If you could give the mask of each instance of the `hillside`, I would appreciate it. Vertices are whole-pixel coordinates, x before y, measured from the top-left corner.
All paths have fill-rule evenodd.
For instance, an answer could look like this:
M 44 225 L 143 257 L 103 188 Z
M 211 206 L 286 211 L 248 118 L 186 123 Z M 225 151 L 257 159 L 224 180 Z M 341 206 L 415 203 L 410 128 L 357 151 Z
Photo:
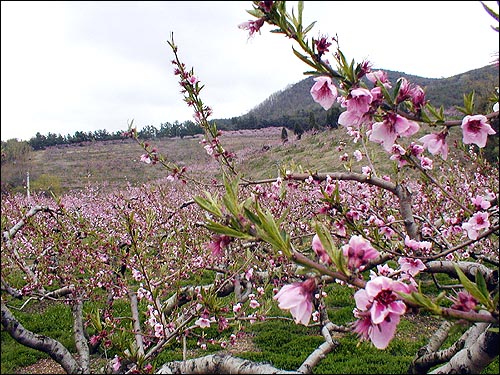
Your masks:
M 13 191 L 26 192 L 26 173 L 29 172 L 31 190 L 51 191 L 57 194 L 65 193 L 71 190 L 80 190 L 89 185 L 98 186 L 103 189 L 121 189 L 129 184 L 136 186 L 157 181 L 165 184 L 168 172 L 159 165 L 145 164 L 139 160 L 143 150 L 137 143 L 129 139 L 118 141 L 90 142 L 74 145 L 58 146 L 31 152 L 30 157 L 21 163 L 2 163 L 2 190 L 8 181 L 15 186 Z M 307 132 L 300 139 L 290 134 L 286 143 L 281 141 L 281 128 L 271 127 L 263 129 L 230 131 L 222 132 L 221 141 L 225 149 L 236 154 L 236 168 L 246 177 L 252 179 L 265 179 L 278 177 L 281 170 L 324 172 L 344 171 L 349 166 L 355 171 L 361 171 L 361 167 L 367 164 L 367 160 L 357 161 L 352 158 L 353 151 L 362 145 L 352 143 L 344 128 L 326 130 L 318 133 Z M 180 166 L 186 166 L 190 175 L 200 181 L 209 182 L 211 178 L 219 174 L 218 163 L 208 155 L 200 144 L 200 136 L 182 138 L 161 138 L 150 142 L 161 153 Z M 378 174 L 391 173 L 392 168 L 387 161 L 387 154 L 379 145 L 369 142 L 366 150 L 374 164 L 379 165 Z M 451 139 L 459 139 L 459 129 L 453 128 L 450 135 Z M 345 153 L 351 156 L 349 162 L 342 162 L 340 158 Z
M 328 123 L 327 116 L 332 112 L 340 112 L 338 107 L 325 112 L 319 104 L 315 103 L 310 94 L 310 89 L 314 83 L 312 76 L 300 81 L 272 94 L 264 101 L 256 106 L 246 114 L 237 118 L 216 120 L 218 125 L 222 128 L 230 129 L 241 128 L 258 128 L 270 126 L 285 126 L 293 130 L 295 123 L 309 124 L 313 115 L 316 123 L 323 126 Z M 476 101 L 478 110 L 483 110 L 487 104 L 487 99 L 492 93 L 492 89 L 499 85 L 499 68 L 495 65 L 490 65 L 447 78 L 433 79 L 410 75 L 402 72 L 386 70 L 390 81 L 394 84 L 401 76 L 425 89 L 427 98 L 438 108 L 441 104 L 446 109 L 451 109 L 455 106 L 463 106 L 463 95 L 473 90 L 476 92 Z
M 168 175 L 168 171 L 159 165 L 148 165 L 139 160 L 144 151 L 136 142 L 130 139 L 87 142 L 69 145 L 54 146 L 41 150 L 33 151 L 13 162 L 2 162 L 1 169 L 2 191 L 26 191 L 26 177 L 29 172 L 31 190 L 53 191 L 57 194 L 73 190 L 79 190 L 88 185 L 98 184 L 103 188 L 113 189 L 127 186 L 129 184 L 136 186 L 149 182 L 165 179 Z M 159 138 L 149 142 L 170 161 L 181 167 L 186 166 L 190 175 L 197 179 L 207 181 L 218 173 L 218 163 L 208 155 L 200 144 L 201 136 L 179 138 Z M 267 129 L 225 132 L 221 138 L 225 148 L 236 153 L 238 163 L 263 149 L 268 150 L 281 143 L 281 129 L 271 128 Z

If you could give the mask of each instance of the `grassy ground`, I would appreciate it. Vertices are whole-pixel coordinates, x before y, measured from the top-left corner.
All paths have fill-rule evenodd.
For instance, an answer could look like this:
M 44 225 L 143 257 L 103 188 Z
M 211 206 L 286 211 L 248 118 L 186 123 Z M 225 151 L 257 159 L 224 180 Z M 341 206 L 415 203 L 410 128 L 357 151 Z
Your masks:
M 408 314 L 399 324 L 395 338 L 385 351 L 378 350 L 366 342 L 359 343 L 356 335 L 335 333 L 334 338 L 341 344 L 314 368 L 315 374 L 405 374 L 417 350 L 424 345 L 433 332 L 439 327 L 440 321 L 432 316 Z M 317 327 L 307 327 L 283 320 L 273 320 L 250 325 L 246 331 L 246 335 L 233 347 L 228 347 L 225 351 L 242 358 L 260 362 L 267 362 L 281 369 L 296 370 L 307 356 L 324 341 Z M 21 322 L 30 330 L 56 338 L 73 352 L 75 348 L 71 333 L 71 315 L 67 305 L 48 305 L 42 306 L 32 305 L 25 313 L 20 315 Z M 2 329 L 1 374 L 26 373 L 27 368 L 34 373 L 47 373 L 42 370 L 35 372 L 38 367 L 32 365 L 47 366 L 47 355 L 15 343 Z M 353 297 L 351 288 L 336 284 L 329 287 L 326 302 L 331 309 L 329 316 L 332 322 L 341 325 L 352 321 Z M 173 343 L 157 358 L 156 363 L 160 365 L 168 361 L 182 359 L 182 351 L 180 343 Z M 220 346 L 209 344 L 207 350 L 200 350 L 195 339 L 188 340 L 188 359 L 220 351 Z M 100 352 L 92 357 L 93 367 L 97 372 L 107 354 L 109 359 L 114 356 L 114 351 Z M 482 373 L 487 374 L 498 374 L 498 358 Z M 458 326 L 453 331 L 452 339 L 458 337 L 463 331 L 464 327 Z M 274 306 L 271 315 L 289 316 Z M 60 367 L 52 363 L 55 373 L 64 373 Z M 126 313 L 127 307 L 124 303 L 116 305 Z

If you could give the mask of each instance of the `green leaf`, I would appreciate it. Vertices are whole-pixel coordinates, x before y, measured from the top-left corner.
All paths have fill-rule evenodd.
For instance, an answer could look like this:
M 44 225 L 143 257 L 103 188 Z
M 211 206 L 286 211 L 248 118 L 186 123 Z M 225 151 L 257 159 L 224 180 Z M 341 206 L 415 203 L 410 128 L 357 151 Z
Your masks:
M 437 122 L 444 122 L 444 108 L 442 105 L 439 109 L 439 110 L 433 106 L 429 103 L 427 103 L 425 107 L 435 118 Z
M 331 236 L 331 235 L 326 227 L 323 223 L 317 222 L 315 224 L 315 230 L 318 235 L 319 238 L 322 245 L 325 250 L 330 256 L 332 259 L 333 251 L 335 247 L 332 237 Z
M 309 26 L 304 29 L 303 34 L 304 35 L 308 33 L 314 26 L 316 22 L 315 20 L 314 22 L 309 25 Z
M 436 314 L 441 314 L 441 307 L 437 305 L 428 297 L 420 293 L 414 292 L 411 293 L 411 295 L 401 292 L 396 292 L 397 294 L 410 301 L 425 308 L 430 311 Z
M 299 1 L 298 4 L 298 21 L 301 26 L 302 23 L 302 16 L 304 7 L 304 3 L 303 1 Z
M 222 217 L 222 212 L 216 201 L 214 199 L 209 192 L 205 192 L 207 199 L 200 197 L 194 197 L 193 200 L 203 209 L 213 214 L 218 217 Z
M 339 271 L 346 275 L 350 274 L 346 267 L 346 261 L 344 256 L 342 250 L 338 248 L 335 244 L 331 235 L 326 226 L 323 223 L 317 222 L 315 224 L 315 230 L 318 236 L 323 247 L 336 267 Z
M 491 302 L 488 298 L 484 296 L 475 283 L 471 282 L 467 277 L 455 263 L 454 267 L 461 282 L 465 289 L 476 299 L 485 306 L 490 307 L 491 303 Z
M 298 21 L 294 14 L 293 8 L 292 11 L 292 18 L 291 16 L 293 24 L 296 29 L 297 29 L 298 31 L 300 26 Z
M 420 305 L 420 303 L 413 297 L 413 293 L 409 294 L 402 292 L 395 292 L 399 295 L 405 300 L 410 302 L 416 305 Z
M 398 79 L 396 83 L 396 85 L 393 91 L 395 99 L 396 98 L 399 96 L 399 92 L 403 81 L 402 79 Z M 377 78 L 377 83 L 379 83 L 379 86 L 384 86 L 380 80 L 378 79 Z
M 221 224 L 216 222 L 210 221 L 206 223 L 207 230 L 208 229 L 217 233 L 227 235 L 231 237 L 239 238 L 248 240 L 252 240 L 255 238 L 254 237 L 248 234 Z
M 464 101 L 464 107 L 462 107 L 456 106 L 455 108 L 466 115 L 473 115 L 475 110 L 474 107 L 475 107 L 474 98 L 475 93 L 473 91 L 467 95 L 465 94 L 463 95 Z
M 253 16 L 257 18 L 260 18 L 264 16 L 264 14 L 261 10 L 257 9 L 253 9 L 251 10 L 247 10 L 247 14 L 248 13 Z
M 95 308 L 97 309 L 93 309 L 91 314 L 90 316 L 96 330 L 99 332 L 103 330 L 103 328 L 101 320 L 100 313 L 99 309 Z
M 229 179 L 224 174 L 223 178 L 226 192 L 222 199 L 225 206 L 232 215 L 236 217 L 241 213 L 241 207 L 238 201 L 238 190 L 239 178 Z
M 391 106 L 394 105 L 395 99 L 392 98 L 389 92 L 385 86 L 383 85 L 382 85 L 378 87 L 380 87 L 385 100 L 389 103 L 390 103 Z
M 490 16 L 494 18 L 498 23 L 499 20 L 499 14 L 497 13 L 487 5 L 483 2 L 481 0 L 481 3 L 483 7 Z
M 261 220 L 259 219 L 258 215 L 255 214 L 246 207 L 243 208 L 246 216 L 252 223 L 258 226 L 261 226 L 262 224 Z
M 291 248 L 289 236 L 285 233 L 284 235 L 279 228 L 273 216 L 269 211 L 265 213 L 258 209 L 257 213 L 259 218 L 261 222 L 261 225 L 256 227 L 259 237 L 273 246 L 276 250 L 281 251 L 287 256 L 291 256 Z
M 425 112 L 426 111 L 421 111 L 421 119 L 426 123 L 432 123 L 432 121 Z
M 307 56 L 303 55 L 294 49 L 292 45 L 292 47 L 293 53 L 301 60 L 305 63 L 312 67 L 316 69 L 316 65 L 311 61 L 309 59 Z
M 483 275 L 478 269 L 475 276 L 476 284 L 479 290 L 484 297 L 489 300 L 489 293 L 487 289 L 487 286 Z

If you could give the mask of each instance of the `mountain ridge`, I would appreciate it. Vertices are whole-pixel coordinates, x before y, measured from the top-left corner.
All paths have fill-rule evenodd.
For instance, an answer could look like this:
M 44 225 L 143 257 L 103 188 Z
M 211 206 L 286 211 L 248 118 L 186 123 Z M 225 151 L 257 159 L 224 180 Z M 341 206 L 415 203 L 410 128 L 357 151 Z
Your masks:
M 297 123 L 313 121 L 323 126 L 328 123 L 328 113 L 319 104 L 314 102 L 310 94 L 310 89 L 314 83 L 313 77 L 309 76 L 274 93 L 243 115 L 229 119 L 215 119 L 216 122 L 221 129 L 232 130 L 244 128 L 260 128 L 270 126 L 282 126 L 293 128 Z M 488 99 L 492 94 L 492 87 L 498 87 L 499 73 L 497 64 L 491 64 L 483 67 L 446 78 L 427 78 L 401 72 L 381 69 L 372 70 L 382 70 L 387 73 L 389 81 L 394 85 L 399 78 L 404 77 L 410 82 L 421 86 L 426 93 L 426 97 L 436 107 L 442 106 L 453 114 L 453 106 L 463 106 L 463 95 L 474 89 L 478 112 L 487 110 Z M 337 108 L 337 114 L 341 110 Z

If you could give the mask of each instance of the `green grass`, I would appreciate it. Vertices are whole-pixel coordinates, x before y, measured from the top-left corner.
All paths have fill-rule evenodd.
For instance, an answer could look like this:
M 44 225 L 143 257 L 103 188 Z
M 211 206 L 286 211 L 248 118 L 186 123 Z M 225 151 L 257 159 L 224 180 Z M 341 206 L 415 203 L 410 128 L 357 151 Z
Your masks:
M 340 373 L 345 374 L 402 374 L 407 373 L 408 368 L 417 350 L 425 344 L 427 340 L 439 325 L 439 320 L 426 314 L 417 316 L 411 315 L 403 318 L 398 327 L 396 335 L 386 350 L 381 351 L 366 342 L 360 342 L 355 334 L 334 334 L 340 345 L 314 368 L 314 374 Z M 235 353 L 237 357 L 250 360 L 269 363 L 280 369 L 296 370 L 312 351 L 324 341 L 317 326 L 307 327 L 285 320 L 269 320 L 249 325 L 245 331 L 253 344 L 251 350 Z M 50 305 L 40 308 L 34 304 L 29 306 L 26 312 L 15 312 L 21 323 L 28 329 L 57 339 L 71 351 L 75 351 L 72 333 L 71 313 L 69 307 L 62 304 Z M 25 347 L 17 343 L 2 329 L 1 335 L 2 373 L 12 373 L 43 358 L 49 358 L 46 354 Z M 331 321 L 339 325 L 353 321 L 352 310 L 354 306 L 353 289 L 336 284 L 327 287 L 326 303 L 331 309 L 329 316 Z M 182 348 L 179 342 L 173 341 L 158 357 L 155 362 L 159 366 L 167 361 L 182 360 Z M 189 358 L 215 353 L 221 349 L 219 345 L 208 345 L 207 350 L 200 350 L 196 343 L 196 339 L 188 339 Z M 130 316 L 129 305 L 123 301 L 118 301 L 114 304 L 115 314 L 122 316 Z M 452 336 L 445 345 L 449 345 L 462 334 L 465 328 L 458 326 L 452 330 Z M 484 370 L 482 374 L 491 374 L 498 373 L 498 358 Z M 273 305 L 270 315 L 290 316 Z M 217 335 L 216 326 L 204 331 L 208 338 Z M 112 357 L 118 348 L 114 348 L 107 353 L 108 357 Z M 89 311 L 97 304 L 88 304 L 84 311 Z M 102 352 L 95 357 L 104 356 Z
M 33 308 L 29 305 L 25 312 L 13 310 L 13 312 L 22 325 L 27 329 L 37 334 L 48 336 L 61 342 L 67 348 L 71 351 L 75 351 L 75 346 L 72 334 L 72 323 L 71 312 L 68 306 L 61 304 L 53 305 L 45 307 L 35 306 L 38 302 L 32 302 Z M 16 368 L 29 365 L 35 363 L 40 359 L 49 357 L 48 355 L 37 350 L 31 349 L 16 342 L 2 327 L 1 336 L 1 374 L 13 373 Z

